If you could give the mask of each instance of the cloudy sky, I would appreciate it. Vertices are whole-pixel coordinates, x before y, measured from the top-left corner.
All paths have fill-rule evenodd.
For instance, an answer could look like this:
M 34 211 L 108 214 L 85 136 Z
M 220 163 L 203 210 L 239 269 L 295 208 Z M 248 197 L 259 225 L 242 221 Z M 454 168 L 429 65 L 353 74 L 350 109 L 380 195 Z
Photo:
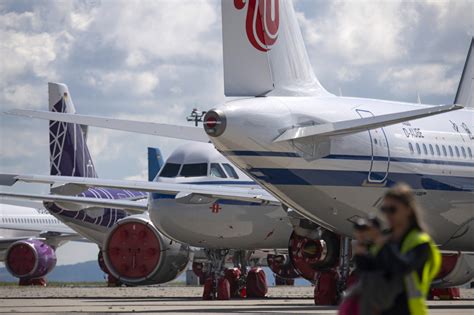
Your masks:
M 225 100 L 223 90 L 220 1 L 188 0 L 122 1 L 100 0 L 59 1 L 1 0 L 0 5 L 0 111 L 16 108 L 47 109 L 47 81 L 63 82 L 68 85 L 78 113 L 160 122 L 186 124 L 185 117 L 193 108 L 207 109 Z M 317 76 L 325 88 L 334 93 L 343 95 L 415 102 L 418 93 L 424 103 L 452 103 L 473 31 L 474 0 L 438 1 L 331 1 L 297 0 L 295 4 L 310 58 Z M 146 146 L 159 146 L 167 156 L 180 141 L 91 128 L 89 135 L 89 146 L 100 177 L 146 179 Z M 0 171 L 45 174 L 49 172 L 47 122 L 0 115 Z M 65 246 L 59 253 L 60 264 L 96 258 L 94 245 Z M 22 185 L 15 189 L 47 193 L 47 186 Z

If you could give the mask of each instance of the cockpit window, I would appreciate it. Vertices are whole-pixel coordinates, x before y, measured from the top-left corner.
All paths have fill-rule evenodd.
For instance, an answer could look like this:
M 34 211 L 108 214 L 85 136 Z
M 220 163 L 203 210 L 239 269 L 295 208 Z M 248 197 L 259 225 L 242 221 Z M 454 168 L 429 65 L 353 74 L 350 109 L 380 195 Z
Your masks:
M 179 164 L 170 163 L 166 163 L 161 172 L 159 176 L 162 177 L 166 177 L 170 178 L 175 177 L 177 176 L 181 165 Z
M 210 176 L 215 177 L 221 178 L 225 178 L 227 177 L 220 165 L 217 163 L 211 163 Z
M 229 176 L 229 177 L 233 178 L 238 179 L 239 177 L 233 167 L 229 164 L 225 163 L 224 165 L 223 163 L 223 166 L 225 170 Z
M 183 165 L 180 175 L 180 176 L 187 177 L 192 177 L 207 176 L 207 173 L 208 167 L 207 163 L 197 163 L 195 164 L 187 164 Z

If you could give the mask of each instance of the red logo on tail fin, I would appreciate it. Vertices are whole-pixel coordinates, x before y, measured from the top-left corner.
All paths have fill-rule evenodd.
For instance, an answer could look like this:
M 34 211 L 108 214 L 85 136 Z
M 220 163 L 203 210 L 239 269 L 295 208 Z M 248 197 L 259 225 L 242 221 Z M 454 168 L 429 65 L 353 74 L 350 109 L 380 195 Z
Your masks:
M 257 49 L 264 52 L 270 50 L 277 40 L 279 25 L 279 0 L 234 0 L 234 6 L 240 10 L 244 8 L 247 3 L 246 28 L 247 36 L 251 44 Z

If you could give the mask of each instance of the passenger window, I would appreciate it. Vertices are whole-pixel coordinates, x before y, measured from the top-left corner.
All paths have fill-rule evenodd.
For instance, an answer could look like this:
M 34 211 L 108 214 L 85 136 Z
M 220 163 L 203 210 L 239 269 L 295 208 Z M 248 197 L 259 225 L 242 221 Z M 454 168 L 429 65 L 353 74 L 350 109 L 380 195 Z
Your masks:
M 466 152 L 464 147 L 461 147 L 461 152 L 463 157 L 466 158 Z
M 409 149 L 411 154 L 414 154 L 414 149 L 412 143 L 408 143 Z
M 459 150 L 457 146 L 455 146 L 455 150 L 457 158 L 458 157 L 460 157 L 460 155 Z
M 454 156 L 452 147 L 450 146 L 448 146 L 450 156 L 453 157 Z
M 470 158 L 474 157 L 472 156 L 472 152 L 470 147 L 467 148 L 467 149 L 469 157 Z
M 181 165 L 179 164 L 170 163 L 166 163 L 159 175 L 161 177 L 165 177 L 170 178 L 175 177 L 177 176 Z
M 180 176 L 187 177 L 194 177 L 207 176 L 208 164 L 206 163 L 198 163 L 194 164 L 187 164 L 183 165 L 180 175 Z
M 220 165 L 216 163 L 211 163 L 211 165 L 210 176 L 215 177 L 221 178 L 225 178 L 227 177 L 224 172 Z
M 427 147 L 424 143 L 423 146 L 423 150 L 425 155 L 428 155 L 428 152 Z
M 418 155 L 419 154 L 421 154 L 421 149 L 418 143 L 416 143 L 416 147 Z
M 441 154 L 439 145 L 434 146 L 436 147 L 436 151 L 438 156 L 442 155 Z
M 230 164 L 224 163 L 223 166 L 229 177 L 236 179 L 240 178 L 239 177 L 234 169 Z
M 429 144 L 429 147 L 431 155 L 434 155 L 435 154 L 434 149 L 432 145 L 433 144 Z
M 444 157 L 445 156 L 447 156 L 447 153 L 446 148 L 443 144 L 442 147 Z

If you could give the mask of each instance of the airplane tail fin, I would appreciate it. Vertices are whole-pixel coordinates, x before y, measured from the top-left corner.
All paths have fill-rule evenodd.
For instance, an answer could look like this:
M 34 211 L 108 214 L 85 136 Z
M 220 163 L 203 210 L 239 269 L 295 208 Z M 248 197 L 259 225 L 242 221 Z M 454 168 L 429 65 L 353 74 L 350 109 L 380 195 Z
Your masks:
M 223 53 L 224 57 L 224 80 L 226 96 L 246 96 L 285 95 L 290 96 L 329 94 L 320 84 L 315 75 L 308 57 L 292 2 L 288 0 L 238 0 L 232 1 L 222 0 Z
M 162 155 L 160 149 L 156 148 L 148 147 L 148 179 L 149 181 L 153 181 L 163 166 L 164 164 L 164 160 Z
M 86 143 L 87 133 L 87 127 L 75 124 L 56 121 L 50 121 L 49 126 L 50 160 L 50 174 L 55 175 L 85 177 L 97 177 L 96 171 Z M 53 112 L 66 113 L 74 114 L 76 112 L 69 90 L 65 84 L 57 83 L 48 83 L 49 105 L 49 110 Z
M 474 62 L 473 58 L 472 53 L 474 42 L 474 36 L 472 39 L 462 74 L 461 78 L 456 95 L 455 99 L 454 104 L 457 104 L 472 108 L 474 107 L 473 95 L 474 85 Z

